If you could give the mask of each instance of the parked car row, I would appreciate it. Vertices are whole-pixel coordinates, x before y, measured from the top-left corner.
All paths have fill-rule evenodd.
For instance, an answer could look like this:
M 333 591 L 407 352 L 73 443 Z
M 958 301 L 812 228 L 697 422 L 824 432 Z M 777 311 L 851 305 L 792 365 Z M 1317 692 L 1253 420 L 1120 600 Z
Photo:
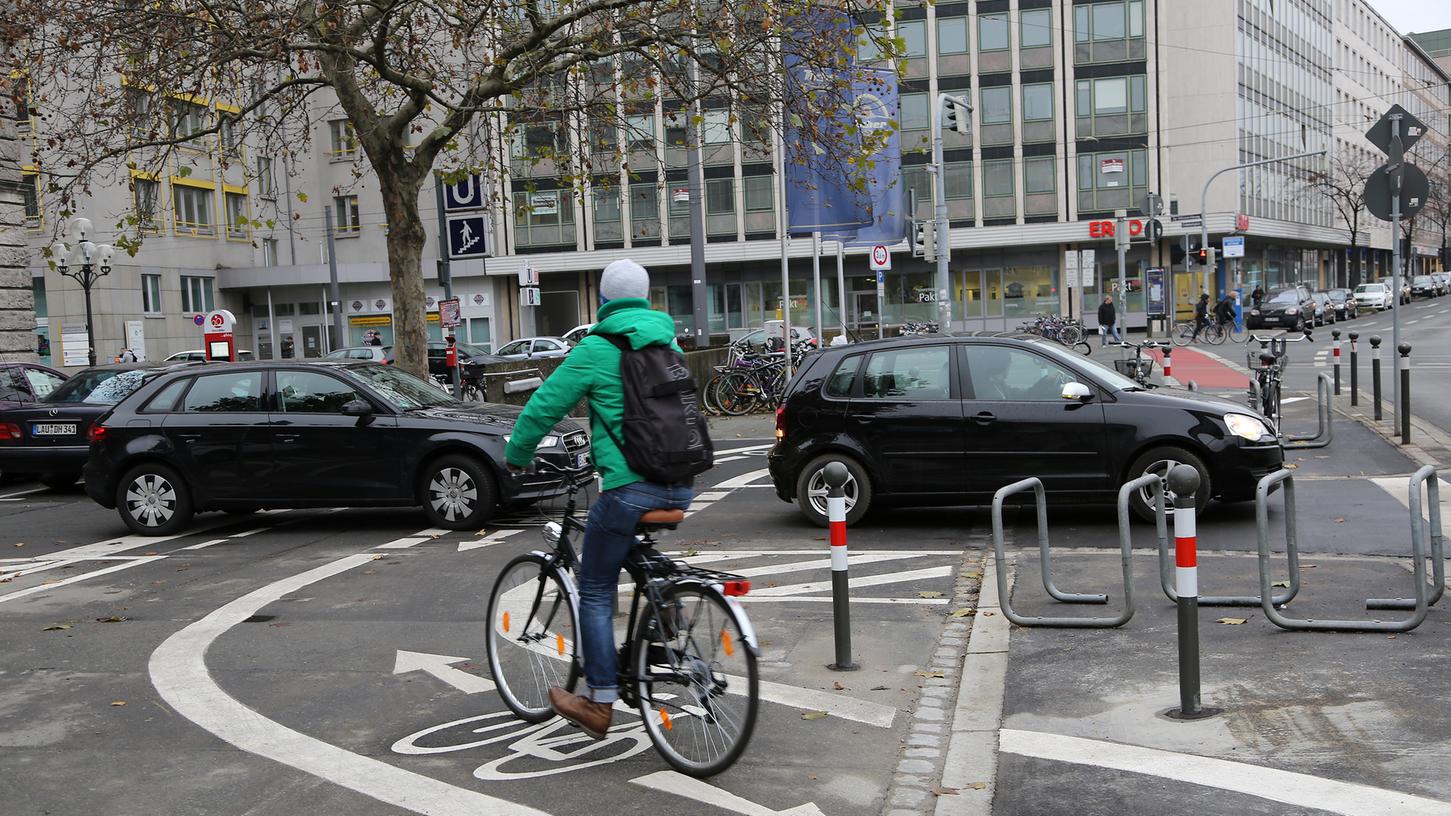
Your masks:
M 1451 273 L 1436 273 L 1438 274 L 1418 275 L 1412 277 L 1409 284 L 1411 297 L 1432 298 L 1441 296 L 1451 293 Z

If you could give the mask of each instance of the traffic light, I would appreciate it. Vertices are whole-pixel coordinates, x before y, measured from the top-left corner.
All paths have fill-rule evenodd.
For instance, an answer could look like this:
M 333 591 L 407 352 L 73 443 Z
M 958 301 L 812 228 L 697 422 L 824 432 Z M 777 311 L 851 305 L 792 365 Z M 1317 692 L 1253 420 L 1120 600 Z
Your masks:
M 1207 265 L 1208 261 L 1208 250 L 1205 248 L 1201 248 L 1193 253 L 1194 259 L 1196 265 Z
M 962 98 L 946 94 L 939 94 L 939 104 L 942 120 L 943 130 L 949 129 L 963 135 L 970 134 L 970 122 L 971 106 Z
M 913 221 L 913 256 L 919 256 L 930 262 L 936 260 L 937 253 L 936 238 L 936 222 L 932 220 Z

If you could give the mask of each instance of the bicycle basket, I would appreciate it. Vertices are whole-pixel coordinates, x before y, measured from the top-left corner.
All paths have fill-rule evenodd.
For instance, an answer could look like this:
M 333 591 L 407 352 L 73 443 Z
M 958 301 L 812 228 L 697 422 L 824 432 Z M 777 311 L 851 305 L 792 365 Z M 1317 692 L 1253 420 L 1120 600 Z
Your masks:
M 1117 359 L 1113 361 L 1115 369 L 1118 373 L 1131 378 L 1147 377 L 1152 371 L 1152 361 L 1147 359 L 1126 358 L 1128 359 Z

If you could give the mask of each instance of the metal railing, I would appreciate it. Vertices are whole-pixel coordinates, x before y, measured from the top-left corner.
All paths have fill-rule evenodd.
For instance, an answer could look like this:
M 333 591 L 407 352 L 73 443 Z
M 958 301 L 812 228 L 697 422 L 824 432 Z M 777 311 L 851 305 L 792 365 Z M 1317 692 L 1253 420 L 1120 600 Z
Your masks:
M 1444 540 L 1442 529 L 1439 478 L 1434 466 L 1421 467 L 1410 479 L 1408 502 L 1410 512 L 1411 534 L 1414 541 L 1421 542 L 1422 552 L 1429 553 L 1431 560 L 1432 585 L 1426 602 L 1428 606 L 1437 604 L 1443 596 L 1446 586 Z M 1414 609 L 1418 600 L 1409 598 L 1373 598 L 1366 601 L 1366 609 L 1384 609 L 1407 610 Z M 1426 502 L 1429 520 L 1423 519 L 1421 492 L 1424 483 L 1427 497 Z

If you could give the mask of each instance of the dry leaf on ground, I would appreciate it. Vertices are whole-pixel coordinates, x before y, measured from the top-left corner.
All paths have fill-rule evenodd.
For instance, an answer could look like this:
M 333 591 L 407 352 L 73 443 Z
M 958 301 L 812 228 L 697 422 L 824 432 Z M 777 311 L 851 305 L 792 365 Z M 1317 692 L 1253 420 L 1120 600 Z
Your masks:
M 966 786 L 970 789 L 975 790 L 982 790 L 987 787 L 986 783 L 980 782 L 975 782 Z
M 943 593 L 938 591 L 919 591 L 918 596 L 925 599 L 934 599 L 943 597 Z
M 96 618 L 97 622 L 107 623 L 124 622 L 130 619 L 128 617 L 119 615 L 113 615 L 104 617 Z
M 833 686 L 834 690 L 840 691 L 845 690 L 846 687 L 839 681 L 834 681 Z
M 983 577 L 983 573 L 979 571 L 973 571 L 965 573 L 965 577 L 972 579 L 980 579 Z
M 1290 586 L 1290 582 L 1286 580 L 1272 582 L 1272 587 L 1288 588 Z
M 975 615 L 978 611 L 974 608 L 961 608 L 950 613 L 950 617 L 960 618 Z
M 1247 619 L 1243 618 L 1223 617 L 1217 620 L 1218 623 L 1226 625 L 1241 625 L 1247 623 Z
M 945 678 L 945 673 L 938 671 L 930 671 L 921 670 L 914 672 L 915 675 L 926 678 Z
M 111 706 L 116 707 L 123 707 L 127 705 L 126 701 L 118 700 L 110 703 Z
M 824 718 L 828 716 L 827 712 L 821 711 L 806 711 L 801 714 L 801 718 L 805 720 L 816 720 Z
M 44 628 L 43 631 L 51 631 L 68 630 L 73 628 L 73 623 L 62 623 L 60 624 L 53 624 Z
M 932 794 L 936 796 L 949 795 L 959 795 L 960 789 L 951 787 L 941 786 L 935 786 L 929 789 Z

